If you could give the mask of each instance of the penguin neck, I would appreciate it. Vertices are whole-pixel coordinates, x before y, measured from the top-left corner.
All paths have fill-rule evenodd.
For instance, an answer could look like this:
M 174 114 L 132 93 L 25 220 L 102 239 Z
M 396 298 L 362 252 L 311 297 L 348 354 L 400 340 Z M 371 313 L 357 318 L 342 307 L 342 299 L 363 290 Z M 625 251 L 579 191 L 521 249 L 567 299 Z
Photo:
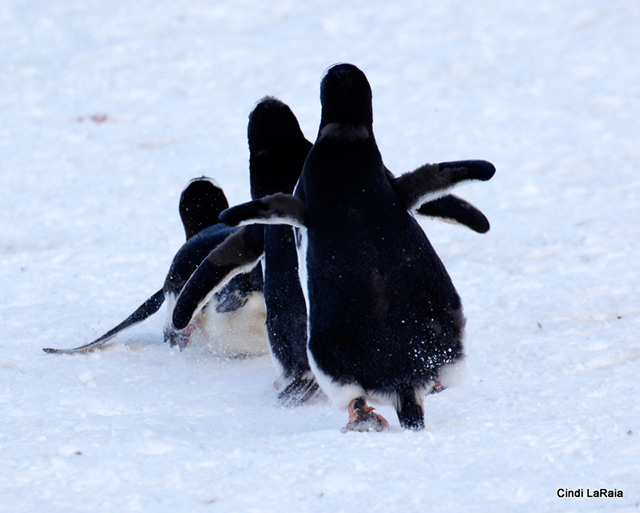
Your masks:
M 286 177 L 280 177 L 277 179 L 265 180 L 264 176 L 255 177 L 253 172 L 250 181 L 250 191 L 252 199 L 257 199 L 278 193 L 291 194 L 297 182 L 297 178 L 293 180 Z
M 366 140 L 370 138 L 373 139 L 373 132 L 371 127 L 364 123 L 350 122 L 330 122 L 325 124 L 321 125 L 318 135 L 318 142 L 327 139 L 331 139 L 344 142 L 354 142 Z
M 369 140 L 376 144 L 373 129 L 373 123 L 372 116 L 364 114 L 360 115 L 339 115 L 330 108 L 323 105 L 320 124 L 317 137 L 316 144 L 328 140 L 334 141 L 339 144 L 349 144 Z
M 314 181 L 338 184 L 346 191 L 352 189 L 357 190 L 370 189 L 370 186 L 386 179 L 385 168 L 372 131 L 363 125 L 337 124 L 328 125 L 320 129 L 320 135 L 309 155 L 303 174 Z
M 305 138 L 301 141 L 279 146 L 272 146 L 261 151 L 252 150 L 250 160 L 250 186 L 252 199 L 256 199 L 277 193 L 291 194 L 298 180 L 306 158 L 312 145 Z

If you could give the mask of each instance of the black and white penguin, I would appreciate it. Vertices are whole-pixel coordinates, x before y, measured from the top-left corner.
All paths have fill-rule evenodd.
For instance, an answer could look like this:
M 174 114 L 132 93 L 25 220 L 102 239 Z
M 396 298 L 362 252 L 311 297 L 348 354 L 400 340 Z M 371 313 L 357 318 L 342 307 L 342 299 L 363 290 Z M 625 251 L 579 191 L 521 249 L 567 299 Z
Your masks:
M 272 356 L 279 373 L 278 381 L 283 385 L 278 397 L 282 404 L 295 405 L 303 403 L 316 395 L 318 386 L 309 366 L 306 347 L 307 335 L 306 307 L 299 281 L 297 255 L 291 226 L 267 225 L 264 229 L 264 246 L 260 234 L 252 240 L 249 234 L 237 234 L 234 238 L 238 245 L 226 245 L 225 262 L 234 261 L 237 267 L 232 273 L 256 264 L 261 257 L 264 270 L 264 292 L 267 315 L 267 329 Z M 292 193 L 312 144 L 305 139 L 295 116 L 287 105 L 273 97 L 267 97 L 260 101 L 249 116 L 248 139 L 250 154 L 250 172 L 251 194 L 254 199 L 280 192 Z M 462 199 L 451 195 L 421 206 L 420 214 L 461 224 L 481 233 L 489 230 L 489 223 L 481 212 Z M 200 305 L 208 301 L 208 294 L 228 277 L 204 262 L 191 280 L 191 290 L 197 287 L 197 295 L 181 294 L 175 314 L 178 326 L 186 326 Z M 253 251 L 247 251 L 249 244 L 254 244 Z
M 424 425 L 423 396 L 442 376 L 443 370 L 463 359 L 463 335 L 465 320 L 460 299 L 447 272 L 415 218 L 409 213 L 426 201 L 443 195 L 456 184 L 472 180 L 489 180 L 495 172 L 494 165 L 484 161 L 465 161 L 426 165 L 397 178 L 390 177 L 384 165 L 373 134 L 372 93 L 365 75 L 353 65 L 343 64 L 331 68 L 323 79 L 321 89 L 322 115 L 318 137 L 307 158 L 294 196 L 278 194 L 229 209 L 219 219 L 231 225 L 258 223 L 285 223 L 296 227 L 300 277 L 308 314 L 308 354 L 311 367 L 323 390 L 339 405 L 349 409 L 348 430 L 382 430 L 389 424 L 367 404 L 368 399 L 391 403 L 395 407 L 401 426 L 420 430 Z
M 120 332 L 143 321 L 158 311 L 163 303 L 167 302 L 167 320 L 164 331 L 164 337 L 172 346 L 177 345 L 182 349 L 195 337 L 208 346 L 213 353 L 225 356 L 238 356 L 263 354 L 268 351 L 265 324 L 265 311 L 262 290 L 262 273 L 259 266 L 246 274 L 239 274 L 215 295 L 212 300 L 194 319 L 189 329 L 178 333 L 171 328 L 171 318 L 176 298 L 184 285 L 200 263 L 211 251 L 237 230 L 218 222 L 218 214 L 229 206 L 223 191 L 215 181 L 205 176 L 190 181 L 180 195 L 179 211 L 187 240 L 174 257 L 162 288 L 145 301 L 139 308 L 122 322 L 94 341 L 72 349 L 45 348 L 44 352 L 70 354 L 91 352 L 104 346 Z
M 278 381 L 282 386 L 277 398 L 282 404 L 291 406 L 303 403 L 314 397 L 319 389 L 310 369 L 306 353 L 307 326 L 305 303 L 298 277 L 298 264 L 293 229 L 285 225 L 269 225 L 264 227 L 264 246 L 262 262 L 264 273 L 264 294 L 267 316 L 267 330 L 272 357 L 279 373 Z M 289 107 L 275 98 L 268 97 L 260 101 L 249 116 L 248 131 L 248 142 L 250 153 L 250 174 L 251 196 L 256 199 L 277 193 L 292 194 L 312 144 L 306 140 L 295 116 Z

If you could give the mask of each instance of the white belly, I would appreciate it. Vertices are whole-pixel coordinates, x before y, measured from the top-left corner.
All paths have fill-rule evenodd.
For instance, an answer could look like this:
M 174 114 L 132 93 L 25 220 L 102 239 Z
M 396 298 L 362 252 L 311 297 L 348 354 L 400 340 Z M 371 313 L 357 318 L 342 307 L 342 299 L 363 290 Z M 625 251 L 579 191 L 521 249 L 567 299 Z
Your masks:
M 244 306 L 233 312 L 217 313 L 214 308 L 206 309 L 204 313 L 196 316 L 195 320 L 196 329 L 192 343 L 205 347 L 215 355 L 229 357 L 239 357 L 263 355 L 269 352 L 269 348 L 266 327 L 266 313 L 263 294 L 253 292 Z
M 191 342 L 192 346 L 202 348 L 217 356 L 228 357 L 242 357 L 263 355 L 269 353 L 269 347 L 266 328 L 266 312 L 263 293 L 254 292 L 249 297 L 245 305 L 236 311 L 221 313 L 216 312 L 213 305 L 196 315 L 192 322 L 195 327 Z M 170 319 L 175 305 L 175 298 L 168 298 L 168 319 Z

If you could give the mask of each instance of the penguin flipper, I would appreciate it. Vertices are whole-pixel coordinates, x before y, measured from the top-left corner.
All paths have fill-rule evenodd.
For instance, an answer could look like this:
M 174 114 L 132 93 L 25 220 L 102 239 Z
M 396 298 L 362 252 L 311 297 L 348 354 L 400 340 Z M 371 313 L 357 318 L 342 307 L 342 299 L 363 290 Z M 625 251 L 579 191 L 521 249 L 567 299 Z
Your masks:
M 69 349 L 43 348 L 43 352 L 55 354 L 84 354 L 92 352 L 103 347 L 110 340 L 122 331 L 130 327 L 143 321 L 158 311 L 165 298 L 164 291 L 162 288 L 149 298 L 134 312 L 122 322 L 97 339 L 87 344 L 75 348 Z
M 487 181 L 495 174 L 495 167 L 490 162 L 479 160 L 468 160 L 466 161 L 445 162 L 437 164 L 426 164 L 411 172 L 402 175 L 394 179 L 394 190 L 410 211 L 425 202 L 432 201 L 446 195 L 452 188 L 461 183 L 474 180 Z
M 172 319 L 173 328 L 177 331 L 185 329 L 201 308 L 208 302 L 212 295 L 220 289 L 237 274 L 249 271 L 258 264 L 264 252 L 264 229 L 260 226 L 247 226 L 230 235 L 225 241 L 209 253 L 183 287 L 179 295 L 173 312 Z
M 478 233 L 485 233 L 489 231 L 490 227 L 490 223 L 484 214 L 478 209 L 470 203 L 454 195 L 447 195 L 430 202 L 423 203 L 416 212 L 416 214 L 441 220 L 464 226 Z
M 284 224 L 296 227 L 304 227 L 305 223 L 305 213 L 306 209 L 304 203 L 298 198 L 289 194 L 277 193 L 270 196 L 266 196 L 260 199 L 241 204 L 230 208 L 222 212 L 219 217 L 220 221 L 230 226 L 235 226 L 253 224 Z

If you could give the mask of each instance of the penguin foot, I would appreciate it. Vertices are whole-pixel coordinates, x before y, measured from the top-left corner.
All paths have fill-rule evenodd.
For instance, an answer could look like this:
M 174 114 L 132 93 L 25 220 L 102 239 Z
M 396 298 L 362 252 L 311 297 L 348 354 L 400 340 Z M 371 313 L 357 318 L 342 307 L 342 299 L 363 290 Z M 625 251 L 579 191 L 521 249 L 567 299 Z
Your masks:
M 384 417 L 374 412 L 374 408 L 367 405 L 365 399 L 361 397 L 353 400 L 349 405 L 349 421 L 345 427 L 341 431 L 345 433 L 349 431 L 365 432 L 374 431 L 382 431 L 389 428 L 389 423 Z
M 278 400 L 281 405 L 288 407 L 293 407 L 302 405 L 310 401 L 319 395 L 320 391 L 318 383 L 316 382 L 314 378 L 296 377 L 293 381 L 282 390 L 278 395 Z
M 434 394 L 439 393 L 445 390 L 447 388 L 438 380 L 436 380 L 432 386 L 430 391 L 427 393 L 432 394 Z
M 190 324 L 182 330 L 177 330 L 165 331 L 164 336 L 164 341 L 167 342 L 168 341 L 171 347 L 178 346 L 181 351 L 190 345 L 195 328 L 195 325 Z

